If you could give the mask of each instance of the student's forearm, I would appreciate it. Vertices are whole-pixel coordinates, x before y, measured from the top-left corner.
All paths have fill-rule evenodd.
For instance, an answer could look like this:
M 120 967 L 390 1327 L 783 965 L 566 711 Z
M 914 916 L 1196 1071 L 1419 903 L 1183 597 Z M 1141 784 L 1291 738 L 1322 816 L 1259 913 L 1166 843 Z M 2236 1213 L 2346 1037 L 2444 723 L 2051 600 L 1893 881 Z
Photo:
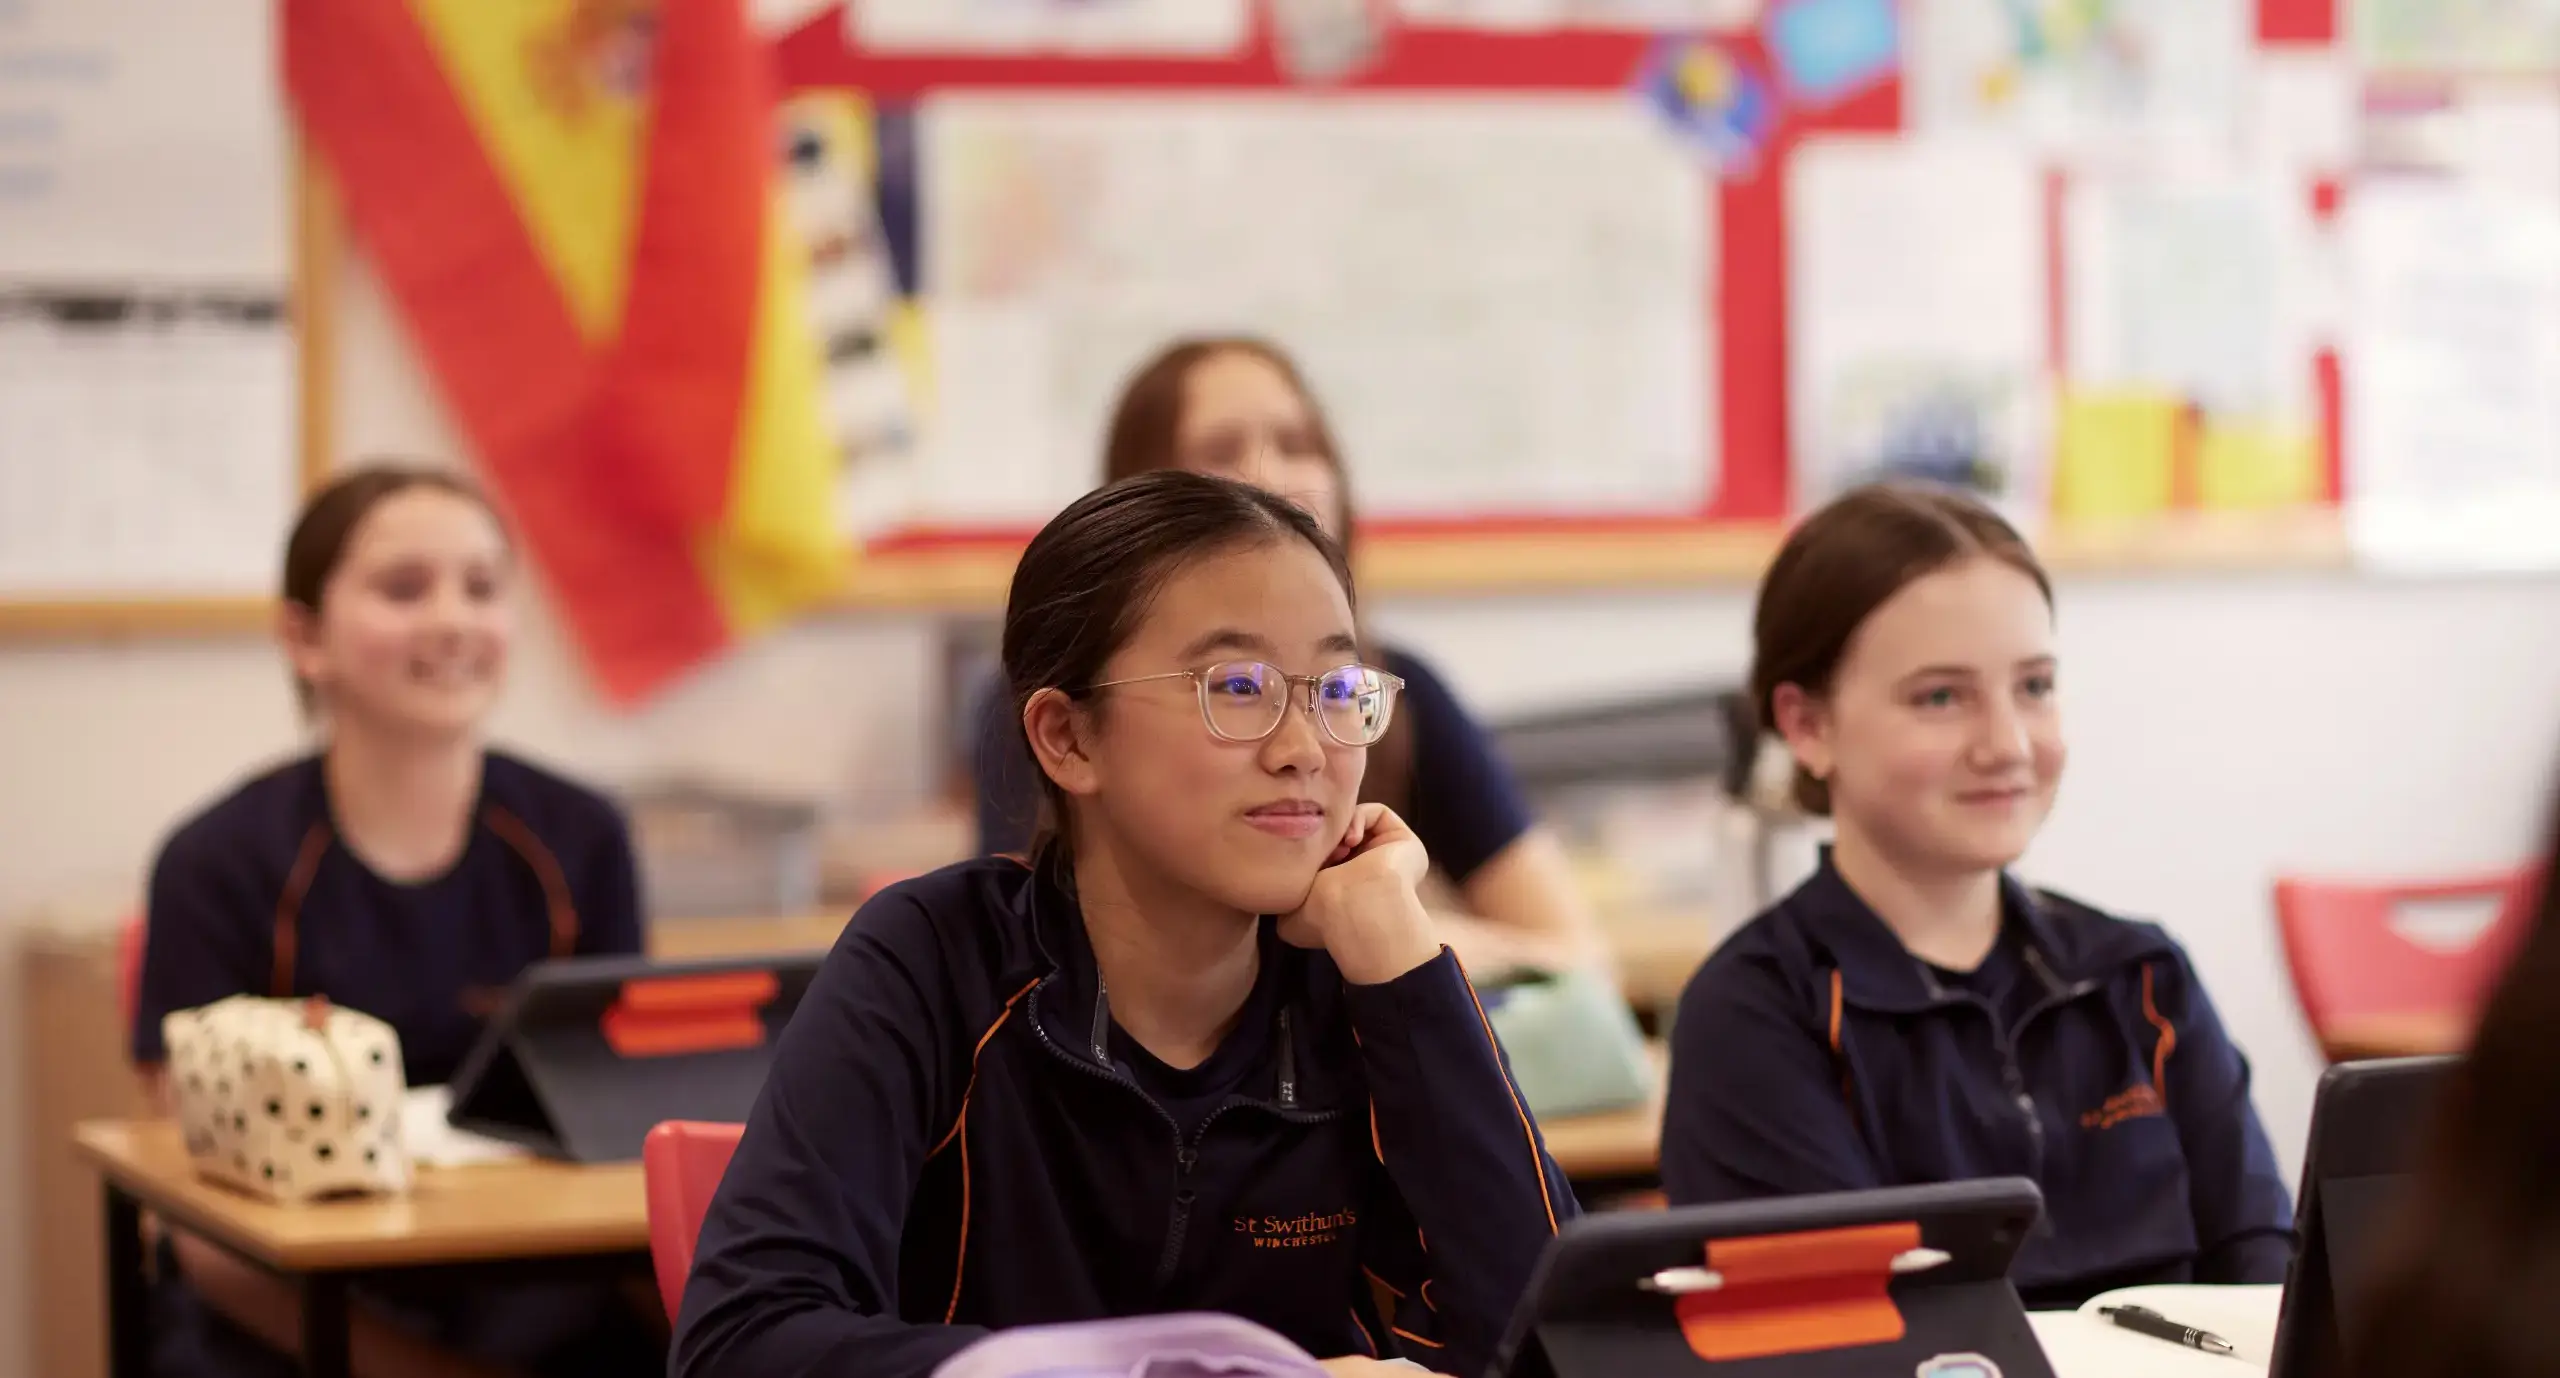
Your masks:
M 1584 899 L 1563 849 L 1546 829 L 1532 827 L 1476 868 L 1459 887 L 1466 913 L 1435 914 L 1445 938 L 1476 975 L 1491 977 L 1507 967 L 1560 968 L 1608 961 L 1609 947 L 1595 916 Z
M 243 1329 L 280 1352 L 300 1359 L 302 1326 L 301 1301 L 290 1285 L 249 1265 L 194 1236 L 179 1231 L 172 1239 L 182 1272 L 205 1301 Z M 358 1307 L 351 1314 L 349 1338 L 353 1371 L 360 1378 L 511 1378 L 514 1371 L 473 1361 L 422 1342 Z
M 1453 959 L 1445 955 L 1387 984 L 1352 987 L 1353 1017 L 1370 1086 L 1378 1152 L 1428 1246 L 1433 1296 L 1447 1332 L 1450 1371 L 1480 1369 L 1489 1359 L 1533 1266 L 1560 1221 L 1579 1212 L 1571 1191 L 1536 1137 L 1533 1123 L 1503 1067 L 1491 1030 Z

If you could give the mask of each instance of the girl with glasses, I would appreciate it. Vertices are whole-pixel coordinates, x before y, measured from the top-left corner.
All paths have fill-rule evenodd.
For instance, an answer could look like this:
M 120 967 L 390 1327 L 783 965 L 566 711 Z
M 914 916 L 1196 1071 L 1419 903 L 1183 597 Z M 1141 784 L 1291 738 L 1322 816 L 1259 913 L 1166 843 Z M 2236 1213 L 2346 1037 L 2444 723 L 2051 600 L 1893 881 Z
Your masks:
M 1403 648 L 1379 647 L 1377 661 L 1405 683 L 1398 713 L 1370 755 L 1360 798 L 1386 805 L 1409 824 L 1462 901 L 1464 912 L 1436 915 L 1442 934 L 1480 975 L 1514 967 L 1555 968 L 1600 958 L 1604 950 L 1561 848 L 1535 818 L 1485 732 L 1431 667 Z M 1172 468 L 1236 479 L 1283 496 L 1313 514 L 1336 541 L 1351 545 L 1354 526 L 1344 467 L 1327 419 L 1290 359 L 1269 343 L 1246 336 L 1178 341 L 1141 367 L 1126 384 L 1109 423 L 1105 445 L 1104 482 Z M 1007 696 L 998 685 L 980 694 L 974 767 L 980 848 L 989 852 L 1018 852 L 1027 846 L 1036 821 L 1043 777 L 1024 748 Z
M 987 857 L 889 888 L 858 912 L 794 1018 L 704 1225 L 678 1325 L 673 1372 L 683 1378 L 826 1371 L 920 1377 L 991 1328 L 1186 1310 L 1227 1312 L 1269 1326 L 1347 1375 L 1399 1356 L 1440 1371 L 1482 1373 L 1546 1239 L 1577 1207 L 1523 1106 L 1480 1004 L 1416 895 L 1426 853 L 1395 813 L 1357 800 L 1367 753 L 1394 721 L 1399 679 L 1360 661 L 1350 573 L 1339 549 L 1304 510 L 1259 488 L 1175 471 L 1117 483 L 1077 501 L 1035 538 L 1015 573 L 1002 640 L 1010 700 L 1041 779 L 1044 818 L 1027 860 Z

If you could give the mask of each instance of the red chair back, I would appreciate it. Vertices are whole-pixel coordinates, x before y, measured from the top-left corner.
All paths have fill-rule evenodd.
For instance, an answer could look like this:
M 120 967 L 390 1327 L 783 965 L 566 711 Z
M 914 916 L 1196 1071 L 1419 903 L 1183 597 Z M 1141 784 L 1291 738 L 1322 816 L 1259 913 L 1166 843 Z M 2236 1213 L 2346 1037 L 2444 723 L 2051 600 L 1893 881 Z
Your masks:
M 144 915 L 136 914 L 127 919 L 119 930 L 116 954 L 120 1026 L 120 1037 L 129 1037 L 138 1005 L 140 976 L 146 940 Z
M 670 1324 L 676 1319 L 703 1217 L 740 1139 L 742 1124 L 670 1121 L 657 1124 L 644 1139 L 643 1167 L 649 1235 L 654 1268 Z
M 2476 1008 L 2524 936 L 2539 891 L 2537 869 L 2431 881 L 2346 883 L 2293 878 L 2276 882 L 2275 901 L 2286 956 L 2300 1004 L 2315 1034 L 2327 1039 L 2343 1021 L 2379 1015 L 2467 1013 Z M 2413 941 L 2395 928 L 2395 919 L 2407 906 L 2467 901 L 2485 901 L 2498 906 L 2488 927 L 2468 946 L 2450 950 Z

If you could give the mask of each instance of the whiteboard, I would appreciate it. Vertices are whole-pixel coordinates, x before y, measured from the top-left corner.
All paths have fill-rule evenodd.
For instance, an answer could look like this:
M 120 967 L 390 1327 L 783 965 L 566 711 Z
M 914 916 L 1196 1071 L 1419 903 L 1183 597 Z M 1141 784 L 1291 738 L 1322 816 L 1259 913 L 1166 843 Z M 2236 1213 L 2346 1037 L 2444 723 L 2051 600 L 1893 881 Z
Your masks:
M 169 4 L 162 0 L 8 0 L 0 5 L 0 447 L 0 600 L 235 596 L 266 591 L 298 495 L 294 336 L 286 310 L 291 255 L 286 113 L 276 66 L 274 7 L 265 3 Z
M 924 524 L 1036 524 L 1094 482 L 1108 407 L 1130 371 L 1172 337 L 1198 332 L 1266 334 L 1300 359 L 1352 463 L 1365 514 L 1412 517 L 1699 511 L 1712 495 L 1712 188 L 1696 161 L 1635 102 L 1613 94 L 1499 97 L 946 95 L 926 101 L 918 140 L 923 179 L 922 258 L 934 391 L 905 515 Z

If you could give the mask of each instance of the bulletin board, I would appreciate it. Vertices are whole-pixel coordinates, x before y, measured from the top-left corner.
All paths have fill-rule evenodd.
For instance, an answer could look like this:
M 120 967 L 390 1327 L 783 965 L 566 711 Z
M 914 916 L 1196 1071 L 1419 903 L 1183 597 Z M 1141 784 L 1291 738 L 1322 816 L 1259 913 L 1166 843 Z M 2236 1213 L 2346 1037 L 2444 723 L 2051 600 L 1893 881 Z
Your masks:
M 331 209 L 296 192 L 268 6 L 215 6 L 178 12 L 143 0 L 32 0 L 0 8 L 0 43 L 11 55 L 0 80 L 0 420 L 0 638 L 226 634 L 265 628 L 281 539 L 305 487 L 325 466 L 325 341 L 312 335 L 330 315 L 292 265 L 330 257 Z
M 918 447 L 848 506 L 873 521 L 863 581 L 912 593 L 916 572 L 944 599 L 991 601 L 1036 518 L 1091 480 L 1108 388 L 1155 342 L 1188 329 L 1263 328 L 1297 351 L 1337 419 L 1362 507 L 1363 575 L 1371 588 L 1434 591 L 1755 579 L 1790 514 L 1809 502 L 1803 344 L 1840 313 L 1808 309 L 1805 168 L 1846 145 L 1911 146 L 1909 50 L 1930 0 L 1878 4 L 1905 19 L 1889 60 L 1845 73 L 1837 54 L 1805 60 L 1795 19 L 1858 6 L 1809 3 L 1689 5 L 1731 20 L 1671 33 L 1590 18 L 1604 4 L 1476 5 L 1450 0 L 1369 6 L 1370 30 L 1339 40 L 1330 71 L 1290 14 L 1345 6 L 1242 5 L 1223 40 L 1168 26 L 1162 52 L 1094 52 L 1085 35 L 978 32 L 897 0 L 859 0 L 812 15 L 777 41 L 777 68 L 798 129 L 852 141 L 881 219 L 835 236 L 878 240 L 889 284 L 844 292 L 847 301 L 895 300 L 883 337 L 922 356 L 924 430 L 964 431 L 967 450 L 1006 458 L 988 467 Z M 1202 211 L 1192 239 L 1233 241 L 1238 262 L 1269 262 L 1286 236 L 1263 235 L 1251 198 L 1268 193 L 1280 217 L 1388 167 L 1425 180 L 1432 129 L 1474 125 L 1487 156 L 1454 140 L 1437 151 L 1461 167 L 1518 167 L 1562 125 L 1602 110 L 1684 169 L 1696 199 L 1698 271 L 1659 275 L 1696 308 L 1697 339 L 1653 351 L 1695 364 L 1684 487 L 1656 483 L 1662 469 L 1610 468 L 1632 446 L 1600 429 L 1589 485 L 1486 487 L 1413 503 L 1415 474 L 1390 475 L 1388 502 L 1371 499 L 1379 454 L 1427 450 L 1359 406 L 1363 368 L 1326 357 L 1359 354 L 1291 310 L 1235 310 L 1222 284 L 1179 293 L 1108 251 L 1131 240 L 1174 262 L 1197 248 L 1141 227 L 1164 215 L 1178 185 Z M 2202 428 L 2191 405 L 2160 406 L 2156 389 L 2121 387 L 2058 399 L 2074 343 L 2064 228 L 2115 165 L 2022 133 L 1995 154 L 2030 179 L 2029 226 L 2014 255 L 2031 289 L 2032 450 L 2052 450 L 2067 422 L 2084 462 L 2017 486 L 2040 526 L 2040 543 L 2058 567 L 2106 570 L 2339 566 L 2349 558 L 2339 519 L 2339 388 L 2334 350 L 2297 340 L 2296 433 L 2277 443 L 2247 427 Z M 1441 347 L 1371 362 L 1370 374 L 1427 394 L 1432 367 L 1476 368 L 1507 395 L 1533 394 L 1499 325 L 1443 325 Z M 1355 279 L 1392 254 L 1317 214 L 1290 221 Z M 930 499 L 939 481 L 1037 510 L 1028 520 L 954 518 Z M 2212 0 L 2246 29 L 2253 56 L 2304 20 L 2277 0 L 2261 16 Z M 1629 183 L 1653 168 L 1602 139 L 1569 155 Z M 1502 245 L 1454 242 L 1448 258 L 1480 279 L 1502 280 Z M 991 245 L 965 225 L 977 203 L 1002 209 L 975 213 L 1031 243 Z M 1388 241 L 1412 239 L 1414 220 L 1392 205 L 1379 216 Z M 951 385 L 955 359 L 974 377 L 1020 374 L 981 391 Z M 1094 303 L 1099 279 L 1139 299 L 1125 312 Z M 1415 148 L 1388 148 L 1396 123 L 1424 131 Z M 2127 458 L 2162 421 L 2176 433 Z M 1392 352 L 1400 324 L 1391 305 L 1381 330 Z M 1453 241 L 1487 217 L 1451 216 Z M 1497 426 L 1471 438 L 1491 450 L 1505 433 Z M 1590 350 L 1635 355 L 1623 337 Z M 970 425 L 995 413 L 1013 428 Z
M 841 517 L 862 553 L 844 608 L 989 607 L 1038 519 L 1094 476 L 1103 398 L 1144 350 L 1177 328 L 1267 332 L 1300 356 L 1341 431 L 1363 517 L 1359 556 L 1373 591 L 1449 592 L 1751 581 L 1795 512 L 1865 472 L 2004 469 L 2008 499 L 2056 567 L 2096 572 L 2497 563 L 2560 521 L 2560 418 L 2528 413 L 2532 390 L 2467 386 L 2493 358 L 2547 378 L 2560 359 L 2560 198 L 2536 151 L 2560 148 L 2560 63 L 2515 54 L 2560 52 L 2560 0 L 1433 0 L 802 1 L 771 38 L 788 139 L 787 198 L 814 249 L 812 294 L 847 462 Z M 324 185 L 305 167 L 292 212 L 300 476 L 326 469 L 332 301 L 349 247 Z M 248 588 L 237 598 L 0 600 L 0 631 L 185 630 L 263 625 L 267 604 Z M 2510 310 L 2489 328 L 2425 317 L 2447 282 Z M 2271 328 L 2227 349 L 2232 302 L 2269 290 Z M 1855 27 L 1881 11 L 1893 29 L 1882 59 Z M 1137 40 L 1077 28 L 1135 14 Z

